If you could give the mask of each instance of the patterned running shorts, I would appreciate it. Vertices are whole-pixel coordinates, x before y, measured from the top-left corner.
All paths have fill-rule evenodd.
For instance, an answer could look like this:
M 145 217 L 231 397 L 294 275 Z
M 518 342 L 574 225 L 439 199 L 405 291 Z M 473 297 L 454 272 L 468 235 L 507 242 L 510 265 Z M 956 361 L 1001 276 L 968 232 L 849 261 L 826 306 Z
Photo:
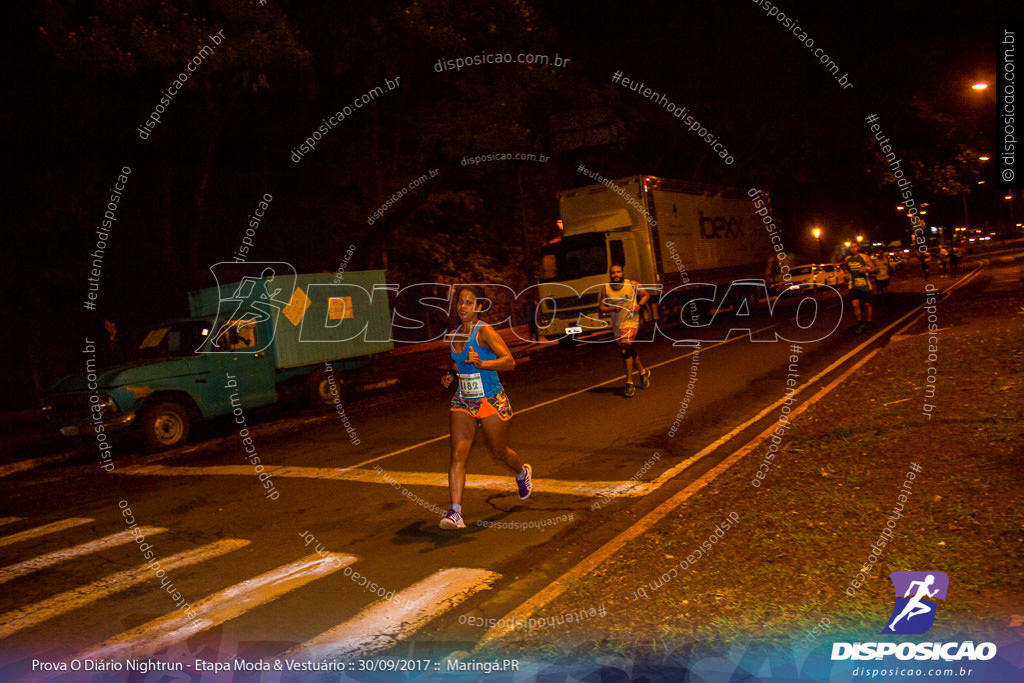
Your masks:
M 451 411 L 458 411 L 465 412 L 478 419 L 482 419 L 496 414 L 503 421 L 511 420 L 513 413 L 509 399 L 503 390 L 494 396 L 477 399 L 464 399 L 458 391 L 451 398 Z

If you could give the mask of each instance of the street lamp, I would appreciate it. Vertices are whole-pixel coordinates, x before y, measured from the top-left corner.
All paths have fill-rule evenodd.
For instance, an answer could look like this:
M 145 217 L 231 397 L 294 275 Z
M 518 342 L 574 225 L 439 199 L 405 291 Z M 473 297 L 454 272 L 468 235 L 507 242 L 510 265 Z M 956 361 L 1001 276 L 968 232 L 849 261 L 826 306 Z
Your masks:
M 979 82 L 977 83 L 976 83 L 971 86 L 973 90 L 979 91 L 987 89 L 988 85 L 988 84 L 983 82 Z

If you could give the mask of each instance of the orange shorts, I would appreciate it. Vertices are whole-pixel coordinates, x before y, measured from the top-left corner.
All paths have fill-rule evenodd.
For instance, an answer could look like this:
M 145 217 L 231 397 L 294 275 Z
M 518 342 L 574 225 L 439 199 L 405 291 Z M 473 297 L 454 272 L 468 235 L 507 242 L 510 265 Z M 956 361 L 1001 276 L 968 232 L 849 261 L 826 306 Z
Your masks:
M 465 412 L 477 419 L 482 419 L 496 414 L 502 421 L 509 421 L 513 415 L 509 399 L 503 390 L 502 391 L 494 396 L 477 399 L 468 399 L 462 398 L 460 393 L 456 391 L 451 400 L 451 411 Z

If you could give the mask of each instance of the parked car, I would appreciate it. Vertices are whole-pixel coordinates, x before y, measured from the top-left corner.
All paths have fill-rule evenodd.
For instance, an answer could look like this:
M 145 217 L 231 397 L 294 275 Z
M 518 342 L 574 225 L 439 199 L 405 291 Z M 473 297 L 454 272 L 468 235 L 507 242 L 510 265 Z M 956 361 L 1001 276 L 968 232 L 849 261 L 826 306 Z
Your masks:
M 788 282 L 789 289 L 805 287 L 812 287 L 820 283 L 818 279 L 820 269 L 818 265 L 808 264 L 809 265 L 798 266 L 791 269 L 790 274 L 791 278 Z
M 885 254 L 888 260 L 889 270 L 893 272 L 898 271 L 904 268 L 906 264 L 902 252 L 892 251 Z
M 840 286 L 849 283 L 849 276 L 842 264 L 833 263 L 821 264 L 818 266 L 819 270 L 817 276 L 816 282 L 832 286 Z

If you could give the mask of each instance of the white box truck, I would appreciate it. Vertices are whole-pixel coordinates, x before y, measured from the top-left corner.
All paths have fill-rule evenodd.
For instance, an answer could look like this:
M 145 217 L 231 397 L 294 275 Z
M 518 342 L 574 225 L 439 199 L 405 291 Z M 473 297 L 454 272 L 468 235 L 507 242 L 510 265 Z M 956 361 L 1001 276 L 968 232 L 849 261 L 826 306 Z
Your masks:
M 538 321 L 539 332 L 550 339 L 569 339 L 573 335 L 609 328 L 608 315 L 598 313 L 600 290 L 609 281 L 608 272 L 612 264 L 623 265 L 626 278 L 639 282 L 651 293 L 652 311 L 644 314 L 670 322 L 691 299 L 701 308 L 720 306 L 731 282 L 769 278 L 774 257 L 769 237 L 757 219 L 747 194 L 733 189 L 647 176 L 633 176 L 558 193 L 562 237 L 542 247 Z

